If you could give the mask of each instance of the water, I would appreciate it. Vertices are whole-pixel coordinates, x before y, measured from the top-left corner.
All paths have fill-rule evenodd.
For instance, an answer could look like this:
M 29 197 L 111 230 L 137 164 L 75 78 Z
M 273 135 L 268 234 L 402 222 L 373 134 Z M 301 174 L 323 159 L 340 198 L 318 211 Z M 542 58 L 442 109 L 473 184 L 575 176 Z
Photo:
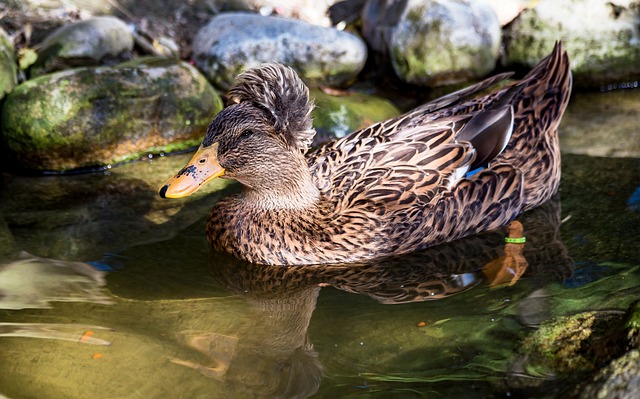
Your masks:
M 529 362 L 522 351 L 522 340 L 548 318 L 589 310 L 623 311 L 640 296 L 640 160 L 633 158 L 604 158 L 564 153 L 561 192 L 552 202 L 521 217 L 527 241 L 521 254 L 527 262 L 498 282 L 482 267 L 504 254 L 504 231 L 493 232 L 415 254 L 365 265 L 341 265 L 319 268 L 256 267 L 208 251 L 204 233 L 205 218 L 213 201 L 237 188 L 219 183 L 193 199 L 170 201 L 156 199 L 155 188 L 185 160 L 183 155 L 128 165 L 101 174 L 37 178 L 5 175 L 0 208 L 0 394 L 12 398 L 214 398 L 245 397 L 388 398 L 559 397 L 575 386 L 578 375 L 553 375 L 551 370 Z

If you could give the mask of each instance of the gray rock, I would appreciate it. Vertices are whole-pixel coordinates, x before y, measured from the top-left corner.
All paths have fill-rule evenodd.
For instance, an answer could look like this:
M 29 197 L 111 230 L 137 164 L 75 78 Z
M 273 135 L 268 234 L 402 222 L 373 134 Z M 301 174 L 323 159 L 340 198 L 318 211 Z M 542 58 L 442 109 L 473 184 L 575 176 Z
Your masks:
M 150 152 L 169 152 L 198 145 L 211 119 L 222 107 L 221 99 L 202 74 L 187 63 L 163 58 L 147 58 L 121 64 L 115 67 L 87 67 L 47 74 L 19 85 L 7 98 L 3 108 L 1 121 L 4 138 L 16 164 L 28 169 L 57 171 L 112 164 L 138 158 Z
M 215 17 L 197 33 L 193 45 L 193 53 L 196 64 L 217 86 L 227 89 L 237 74 L 250 67 L 256 67 L 266 62 L 279 62 L 293 67 L 308 84 L 315 85 L 342 85 L 354 79 L 363 67 L 365 62 L 367 53 L 365 45 L 360 38 L 350 33 L 308 24 L 302 21 L 244 13 L 224 13 Z
M 601 370 L 596 376 L 593 383 L 585 387 L 580 394 L 580 398 L 585 399 L 597 398 L 600 399 L 631 399 L 640 397 L 640 351 L 634 349 L 613 361 L 606 367 Z
M 494 11 L 487 3 L 476 1 L 450 0 L 408 0 L 400 2 L 391 2 L 384 0 L 369 0 L 363 11 L 363 35 L 372 48 L 389 56 L 395 72 L 402 80 L 414 84 L 430 86 L 438 86 L 456 83 L 483 76 L 493 70 L 497 61 L 500 42 L 500 24 Z
M 640 16 L 640 1 L 618 0 L 612 2 L 605 0 L 541 0 L 534 8 L 526 9 L 505 30 L 506 55 L 504 60 L 508 64 L 521 64 L 531 67 L 550 52 L 556 40 L 563 40 L 564 46 L 570 55 L 575 85 L 589 87 L 629 80 L 637 80 L 640 73 L 640 32 L 637 27 Z
M 14 46 L 6 32 L 0 27 L 0 99 L 13 90 L 13 89 L 17 83 L 17 71 Z
M 53 32 L 42 44 L 38 52 L 38 59 L 31 69 L 31 76 L 36 76 L 70 67 L 98 65 L 102 63 L 108 63 L 112 60 L 120 60 L 129 58 L 134 42 L 132 33 L 127 24 L 118 18 L 106 16 L 93 18 L 64 26 Z

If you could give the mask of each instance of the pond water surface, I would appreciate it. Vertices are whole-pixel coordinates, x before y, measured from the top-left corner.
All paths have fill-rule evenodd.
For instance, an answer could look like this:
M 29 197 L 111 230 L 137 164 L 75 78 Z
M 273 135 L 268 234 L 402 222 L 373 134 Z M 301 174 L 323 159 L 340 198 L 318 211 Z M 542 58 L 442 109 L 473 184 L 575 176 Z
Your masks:
M 185 160 L 183 155 L 127 165 L 101 174 L 45 177 L 4 176 L 0 212 L 0 392 L 8 398 L 224 398 L 240 397 L 393 398 L 558 397 L 571 390 L 576 380 L 530 364 L 521 349 L 522 340 L 547 318 L 603 308 L 623 311 L 640 296 L 640 160 L 633 158 L 608 158 L 567 154 L 563 155 L 563 177 L 559 194 L 553 201 L 520 217 L 527 240 L 517 264 L 501 279 L 485 266 L 504 254 L 504 231 L 491 232 L 411 255 L 367 264 L 301 268 L 257 267 L 208 252 L 204 231 L 208 209 L 216 199 L 236 189 L 222 185 L 192 201 L 167 206 L 154 194 L 162 179 Z

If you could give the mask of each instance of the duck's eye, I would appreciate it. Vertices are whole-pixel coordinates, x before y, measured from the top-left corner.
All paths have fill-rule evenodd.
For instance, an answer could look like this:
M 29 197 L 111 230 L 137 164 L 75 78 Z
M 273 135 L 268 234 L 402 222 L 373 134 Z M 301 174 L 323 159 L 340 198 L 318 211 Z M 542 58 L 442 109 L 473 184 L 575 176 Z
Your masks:
M 242 138 L 246 138 L 252 135 L 253 135 L 253 131 L 249 129 L 246 129 L 242 131 L 241 136 Z

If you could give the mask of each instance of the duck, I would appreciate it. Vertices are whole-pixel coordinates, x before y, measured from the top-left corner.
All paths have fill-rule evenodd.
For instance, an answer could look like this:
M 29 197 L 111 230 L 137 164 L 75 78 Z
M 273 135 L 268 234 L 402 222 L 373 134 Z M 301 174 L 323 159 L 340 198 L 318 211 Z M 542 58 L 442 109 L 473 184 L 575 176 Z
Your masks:
M 212 119 L 201 144 L 185 167 L 161 185 L 159 192 L 161 198 L 178 198 L 188 196 L 214 178 L 234 179 L 241 184 L 241 191 L 216 202 L 207 219 L 206 236 L 212 250 L 228 254 L 247 262 L 266 265 L 314 265 L 361 262 L 409 253 L 507 225 L 520 214 L 545 202 L 557 192 L 560 181 L 560 155 L 558 127 L 569 100 L 572 84 L 569 57 L 558 41 L 551 53 L 522 78 L 490 91 L 494 86 L 510 77 L 512 73 L 502 73 L 422 105 L 400 116 L 379 122 L 312 150 L 311 145 L 315 132 L 311 115 L 314 105 L 307 87 L 292 68 L 276 63 L 267 63 L 240 73 L 229 90 L 227 106 Z

